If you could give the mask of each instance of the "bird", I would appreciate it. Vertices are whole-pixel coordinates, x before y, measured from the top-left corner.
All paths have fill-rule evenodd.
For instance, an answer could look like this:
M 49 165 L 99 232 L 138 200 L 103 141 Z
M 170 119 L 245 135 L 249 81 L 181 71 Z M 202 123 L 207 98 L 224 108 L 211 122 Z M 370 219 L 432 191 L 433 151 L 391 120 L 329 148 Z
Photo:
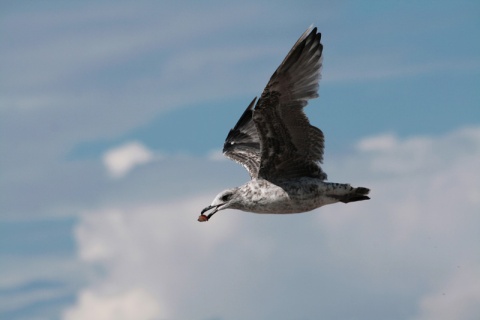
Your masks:
M 320 166 L 323 161 L 325 135 L 320 129 L 311 125 L 303 109 L 310 99 L 318 98 L 320 74 L 323 61 L 323 45 L 321 41 L 321 34 L 312 24 L 300 37 L 271 77 L 258 100 L 254 98 L 243 113 L 233 129 L 229 131 L 223 147 L 223 154 L 228 158 L 242 165 L 249 172 L 250 180 L 246 184 L 220 192 L 209 205 L 202 210 L 197 221 L 204 222 L 209 221 L 214 214 L 221 210 L 232 209 L 261 214 L 286 214 L 308 212 L 325 205 L 341 202 L 346 203 L 369 200 L 369 189 L 364 187 L 353 187 L 349 184 L 326 182 L 327 175 Z

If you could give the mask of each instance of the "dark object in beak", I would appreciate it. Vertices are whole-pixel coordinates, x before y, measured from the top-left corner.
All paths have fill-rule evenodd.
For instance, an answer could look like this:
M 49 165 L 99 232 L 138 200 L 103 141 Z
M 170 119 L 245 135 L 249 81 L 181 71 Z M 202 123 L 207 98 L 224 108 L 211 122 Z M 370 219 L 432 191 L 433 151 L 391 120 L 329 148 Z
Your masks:
M 205 208 L 201 211 L 201 214 L 198 219 L 199 222 L 203 222 L 208 221 L 211 217 L 212 216 L 218 211 L 219 206 L 211 206 L 211 205 Z M 211 209 L 215 209 L 210 214 L 206 215 L 203 214 L 209 210 Z
M 208 217 L 205 215 L 201 214 L 198 219 L 197 221 L 201 222 L 205 222 L 208 221 Z

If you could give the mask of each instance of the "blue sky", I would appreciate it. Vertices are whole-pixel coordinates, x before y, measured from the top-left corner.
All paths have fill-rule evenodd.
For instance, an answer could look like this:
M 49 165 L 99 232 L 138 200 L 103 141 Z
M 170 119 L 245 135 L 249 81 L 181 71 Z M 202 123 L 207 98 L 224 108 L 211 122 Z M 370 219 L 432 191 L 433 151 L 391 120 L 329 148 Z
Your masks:
M 246 1 L 241 3 L 177 1 L 71 1 L 13 1 L 0 3 L 0 319 L 120 319 L 174 319 L 355 319 L 475 319 L 480 313 L 480 290 L 471 283 L 480 277 L 480 256 L 477 248 L 480 201 L 480 89 L 480 5 L 475 1 L 298 1 L 292 2 Z M 274 70 L 303 31 L 312 23 L 320 29 L 325 50 L 319 99 L 311 101 L 305 111 L 313 124 L 321 128 L 326 136 L 325 170 L 332 181 L 362 185 L 372 188 L 372 201 L 357 204 L 328 206 L 307 214 L 276 217 L 226 211 L 205 225 L 195 222 L 199 212 L 223 189 L 244 183 L 248 177 L 243 168 L 221 157 L 219 153 L 228 132 L 253 97 L 259 95 Z

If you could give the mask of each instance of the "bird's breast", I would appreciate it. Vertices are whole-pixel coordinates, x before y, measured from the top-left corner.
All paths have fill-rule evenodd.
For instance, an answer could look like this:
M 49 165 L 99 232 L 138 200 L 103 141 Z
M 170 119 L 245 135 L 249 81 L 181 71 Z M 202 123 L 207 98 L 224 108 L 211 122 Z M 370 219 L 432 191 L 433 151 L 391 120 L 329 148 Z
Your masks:
M 323 195 L 322 183 L 319 179 L 306 178 L 305 180 L 295 181 L 282 181 L 274 183 L 261 179 L 252 180 L 242 187 L 244 196 L 244 206 L 241 210 L 257 213 L 298 213 L 312 210 L 326 204 Z

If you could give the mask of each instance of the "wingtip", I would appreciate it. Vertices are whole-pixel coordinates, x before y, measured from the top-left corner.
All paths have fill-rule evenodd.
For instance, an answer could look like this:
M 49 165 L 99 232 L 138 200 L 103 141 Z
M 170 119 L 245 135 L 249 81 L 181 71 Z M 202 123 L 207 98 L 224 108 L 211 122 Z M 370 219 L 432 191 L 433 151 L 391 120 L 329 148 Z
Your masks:
M 257 96 L 254 97 L 254 98 L 247 108 L 247 110 L 252 110 L 255 105 L 256 99 L 257 101 Z
M 318 31 L 318 27 L 317 27 L 312 23 L 307 29 L 304 33 L 307 34 L 318 34 L 316 33 L 321 34 Z
M 298 40 L 297 43 L 299 43 L 310 35 L 313 34 L 317 34 L 317 27 L 315 27 L 313 23 L 312 23 L 301 36 Z

